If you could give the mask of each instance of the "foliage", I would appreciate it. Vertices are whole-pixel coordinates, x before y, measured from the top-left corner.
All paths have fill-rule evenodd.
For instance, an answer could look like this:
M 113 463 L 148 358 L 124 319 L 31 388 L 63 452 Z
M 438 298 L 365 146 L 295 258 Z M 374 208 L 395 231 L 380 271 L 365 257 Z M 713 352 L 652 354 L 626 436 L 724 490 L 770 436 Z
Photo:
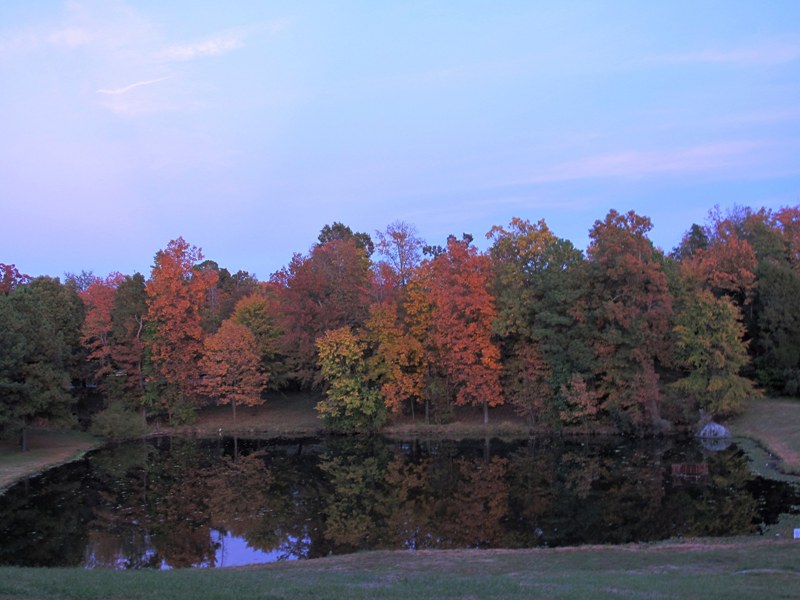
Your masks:
M 676 390 L 697 400 L 706 411 L 719 416 L 728 416 L 741 412 L 745 400 L 761 395 L 755 390 L 752 381 L 738 375 L 748 360 L 746 346 L 742 340 L 744 329 L 740 321 L 738 311 L 729 298 L 717 298 L 708 290 L 700 290 L 689 298 L 685 306 L 679 312 L 674 330 L 676 337 L 675 351 L 677 363 L 688 372 L 684 377 L 672 384 Z
M 148 314 L 152 334 L 146 342 L 156 380 L 166 388 L 159 394 L 160 403 L 167 411 L 170 422 L 178 409 L 189 416 L 193 404 L 192 395 L 196 390 L 200 375 L 199 362 L 203 352 L 202 310 L 209 290 L 216 284 L 217 276 L 215 271 L 205 269 L 195 270 L 194 266 L 203 258 L 199 249 L 179 238 L 169 243 L 166 250 L 157 252 L 150 280 L 147 285 Z
M 503 404 L 504 400 L 500 379 L 502 369 L 499 349 L 493 337 L 493 322 L 496 317 L 494 298 L 490 292 L 491 272 L 488 256 L 480 255 L 467 239 L 460 241 L 450 235 L 445 252 L 424 263 L 422 269 L 427 271 L 425 292 L 430 308 L 428 327 L 431 349 L 456 405 L 484 405 L 484 421 L 488 419 L 487 407 Z
M 339 222 L 335 222 L 331 225 L 325 225 L 322 229 L 318 237 L 319 246 L 335 241 L 352 241 L 356 247 L 363 251 L 365 258 L 369 258 L 374 252 L 374 244 L 369 234 L 362 232 L 353 232 L 351 228 Z
M 0 263 L 0 295 L 8 295 L 16 288 L 27 283 L 31 280 L 30 276 L 20 273 L 16 266 L 13 264 L 8 264 Z
M 147 432 L 147 426 L 141 415 L 131 410 L 122 401 L 110 402 L 108 407 L 94 415 L 90 430 L 92 434 L 114 440 L 122 440 L 139 438 Z
M 304 388 L 312 388 L 320 383 L 316 354 L 315 343 L 318 337 L 328 330 L 346 326 L 357 327 L 363 324 L 368 315 L 369 295 L 371 280 L 369 265 L 363 250 L 358 247 L 352 239 L 334 239 L 322 245 L 315 246 L 307 257 L 296 254 L 287 268 L 274 276 L 274 282 L 279 287 L 280 317 L 279 326 L 283 333 L 280 345 L 280 352 L 287 357 L 288 376 Z
M 560 389 L 560 394 L 563 399 L 564 406 L 559 415 L 562 422 L 566 424 L 574 424 L 583 423 L 594 418 L 598 411 L 598 394 L 587 387 L 586 382 L 581 375 L 574 373 L 567 384 L 562 385 Z
M 327 331 L 317 342 L 321 372 L 326 385 L 325 398 L 317 404 L 317 411 L 326 423 L 333 428 L 341 431 L 378 430 L 385 420 L 386 409 L 376 385 L 369 377 L 364 344 L 352 331 L 348 326 Z
M 219 330 L 204 341 L 204 354 L 200 362 L 203 373 L 203 381 L 202 388 L 205 393 L 216 399 L 219 404 L 231 404 L 234 422 L 236 418 L 236 405 L 254 406 L 264 404 L 261 395 L 267 383 L 267 377 L 261 369 L 259 349 L 256 338 L 247 327 L 229 319 L 223 322 Z
M 144 277 L 138 272 L 131 276 L 126 276 L 118 283 L 111 313 L 111 346 L 110 351 L 112 363 L 115 370 L 112 377 L 107 380 L 106 390 L 111 398 L 124 398 L 131 407 L 139 408 L 143 407 L 145 346 L 144 339 L 145 328 L 147 324 L 147 295 Z
M 264 292 L 255 293 L 238 301 L 232 316 L 233 320 L 246 327 L 254 336 L 257 344 L 261 362 L 261 368 L 267 376 L 269 389 L 278 389 L 286 383 L 286 357 L 280 352 L 280 343 L 283 332 L 278 322 L 279 316 L 279 309 L 277 293 L 273 288 L 267 287 Z
M 596 221 L 590 233 L 591 242 L 588 251 L 588 270 L 590 289 L 590 320 L 594 329 L 592 343 L 596 358 L 595 372 L 604 410 L 623 428 L 660 423 L 658 387 L 655 360 L 668 358 L 668 341 L 672 304 L 663 267 L 663 255 L 654 248 L 647 235 L 652 226 L 650 220 L 631 211 L 624 215 L 611 210 L 603 221 Z
M 22 433 L 21 444 L 26 450 L 25 429 L 33 422 L 43 420 L 54 424 L 71 423 L 73 418 L 71 410 L 74 400 L 69 392 L 75 348 L 70 346 L 70 340 L 77 337 L 80 326 L 75 322 L 64 321 L 66 317 L 74 316 L 69 309 L 71 296 L 67 290 L 62 294 L 52 288 L 60 283 L 56 280 L 48 280 L 35 286 L 31 284 L 18 287 L 7 295 L 0 295 L 0 407 L 0 437 L 9 437 Z M 54 302 L 53 294 L 64 302 L 63 306 Z
M 396 305 L 389 303 L 376 303 L 370 307 L 370 317 L 364 327 L 363 336 L 373 351 L 368 360 L 370 378 L 379 383 L 384 402 L 391 412 L 398 413 L 403 410 L 403 404 L 408 401 L 412 416 L 415 411 L 415 405 L 424 398 L 425 352 L 420 342 L 404 329 L 399 320 Z
M 534 223 L 516 218 L 506 227 L 494 226 L 486 236 L 494 241 L 490 251 L 494 273 L 493 291 L 497 300 L 498 317 L 495 321 L 495 329 L 500 337 L 505 370 L 504 388 L 510 402 L 532 419 L 536 417 L 551 420 L 558 417 L 557 405 L 564 401 L 558 394 L 576 372 L 588 375 L 591 371 L 592 359 L 585 314 L 586 291 L 583 256 L 568 241 L 560 239 L 551 233 L 544 221 Z
M 797 376 L 791 374 L 800 370 L 800 273 L 787 262 L 765 260 L 758 267 L 755 299 L 756 321 L 754 334 L 755 340 L 755 362 L 761 383 L 773 392 L 797 395 L 799 391 L 795 383 Z
M 99 280 L 94 281 L 79 294 L 85 306 L 85 315 L 81 332 L 81 340 L 87 352 L 86 360 L 92 365 L 92 380 L 97 381 L 103 386 L 105 380 L 114 370 L 112 359 L 112 334 L 113 330 L 112 313 L 117 287 L 122 279 L 122 274 L 112 274 L 105 281 Z

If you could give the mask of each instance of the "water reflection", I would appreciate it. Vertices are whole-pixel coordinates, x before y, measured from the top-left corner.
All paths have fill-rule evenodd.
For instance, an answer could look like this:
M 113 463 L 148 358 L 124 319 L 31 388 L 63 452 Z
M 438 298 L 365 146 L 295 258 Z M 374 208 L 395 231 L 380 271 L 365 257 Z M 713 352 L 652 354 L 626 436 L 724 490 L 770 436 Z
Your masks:
M 713 452 L 692 441 L 623 442 L 619 440 L 585 443 L 551 440 L 393 443 L 378 439 L 341 439 L 282 442 L 162 438 L 99 450 L 82 461 L 54 470 L 10 490 L 0 500 L 0 564 L 134 568 L 218 567 L 312 557 L 370 549 L 398 549 L 554 546 L 572 544 L 648 541 L 677 536 L 719 536 L 743 534 L 763 529 L 800 502 L 797 490 L 788 484 L 763 480 L 750 474 L 744 454 L 734 446 Z

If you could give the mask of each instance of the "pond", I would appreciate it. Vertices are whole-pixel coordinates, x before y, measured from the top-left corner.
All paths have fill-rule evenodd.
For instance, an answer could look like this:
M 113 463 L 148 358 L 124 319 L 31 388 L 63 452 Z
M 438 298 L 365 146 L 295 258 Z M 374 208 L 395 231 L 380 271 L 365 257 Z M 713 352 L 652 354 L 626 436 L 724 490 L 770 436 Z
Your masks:
M 78 461 L 19 484 L 0 497 L 0 564 L 126 568 L 220 567 L 340 554 L 369 549 L 504 548 L 638 542 L 685 536 L 727 536 L 768 531 L 783 513 L 796 513 L 800 500 L 796 486 L 753 476 L 744 453 L 734 445 L 712 450 L 693 440 L 634 441 L 617 439 L 584 442 L 555 439 L 396 442 L 382 439 L 331 438 L 282 441 L 164 437 L 103 448 Z

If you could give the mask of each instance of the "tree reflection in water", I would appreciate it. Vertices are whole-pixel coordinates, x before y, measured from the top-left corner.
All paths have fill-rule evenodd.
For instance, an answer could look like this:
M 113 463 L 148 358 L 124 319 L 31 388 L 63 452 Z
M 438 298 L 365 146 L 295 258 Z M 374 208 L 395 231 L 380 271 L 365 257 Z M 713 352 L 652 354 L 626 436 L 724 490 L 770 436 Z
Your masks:
M 160 439 L 101 449 L 80 462 L 49 471 L 43 476 L 17 485 L 0 498 L 0 563 L 45 566 L 65 565 L 122 568 L 209 567 L 312 557 L 370 549 L 525 547 L 657 540 L 677 536 L 720 536 L 746 534 L 763 529 L 800 503 L 797 489 L 789 484 L 763 480 L 750 473 L 745 456 L 735 445 L 714 453 L 691 440 L 636 442 L 613 439 L 585 442 L 563 440 L 390 442 L 379 438 L 342 438 L 297 441 Z

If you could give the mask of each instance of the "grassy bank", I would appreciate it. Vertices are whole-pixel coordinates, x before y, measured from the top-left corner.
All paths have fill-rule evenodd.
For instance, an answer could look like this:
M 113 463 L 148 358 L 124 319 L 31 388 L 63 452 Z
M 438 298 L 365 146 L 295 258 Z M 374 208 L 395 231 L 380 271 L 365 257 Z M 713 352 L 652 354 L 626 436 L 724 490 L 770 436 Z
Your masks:
M 768 459 L 774 466 L 785 473 L 796 475 L 800 475 L 800 401 L 796 400 L 766 398 L 766 399 L 750 401 L 747 405 L 745 413 L 728 424 L 735 435 L 748 438 L 757 442 L 775 457 Z
M 29 451 L 25 452 L 20 451 L 18 444 L 12 441 L 0 442 L 0 493 L 18 481 L 47 469 L 79 458 L 88 451 L 100 445 L 101 441 L 94 437 L 80 432 L 61 432 L 37 430 L 31 430 L 28 437 Z
M 540 550 L 378 552 L 238 569 L 122 572 L 69 569 L 34 569 L 0 568 L 0 598 L 148 599 L 153 598 L 439 598 L 695 598 L 796 598 L 800 572 L 800 542 L 789 540 L 748 540 L 714 541 Z

